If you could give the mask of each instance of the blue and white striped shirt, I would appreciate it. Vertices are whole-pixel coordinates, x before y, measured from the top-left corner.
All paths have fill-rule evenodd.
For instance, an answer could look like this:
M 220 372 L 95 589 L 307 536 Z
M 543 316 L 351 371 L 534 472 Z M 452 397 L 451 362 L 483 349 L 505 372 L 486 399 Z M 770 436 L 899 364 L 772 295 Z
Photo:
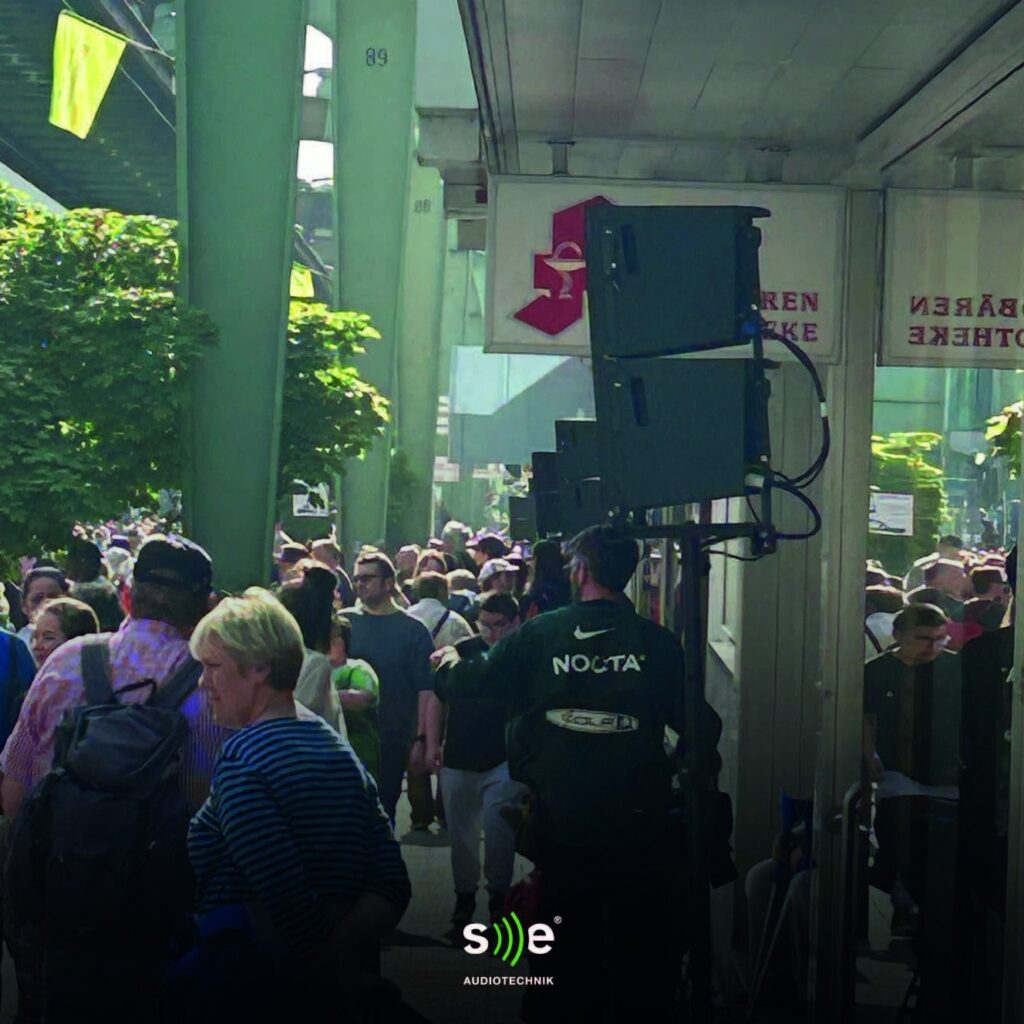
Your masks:
M 306 952 L 327 939 L 333 926 L 329 908 L 352 905 L 363 893 L 376 893 L 404 911 L 411 896 L 409 878 L 400 851 L 378 799 L 376 787 L 343 739 L 323 721 L 283 718 L 253 724 L 226 739 L 214 773 L 210 796 L 193 819 L 189 830 L 189 852 L 197 880 L 199 912 L 206 913 L 228 904 L 252 904 L 269 920 L 278 938 L 296 952 Z

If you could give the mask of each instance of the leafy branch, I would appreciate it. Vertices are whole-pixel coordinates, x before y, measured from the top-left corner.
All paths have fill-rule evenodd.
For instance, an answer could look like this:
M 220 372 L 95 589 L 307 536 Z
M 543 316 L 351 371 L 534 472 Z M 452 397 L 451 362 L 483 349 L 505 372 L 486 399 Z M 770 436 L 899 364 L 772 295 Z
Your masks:
M 64 546 L 75 521 L 104 521 L 132 507 L 155 507 L 160 490 L 180 488 L 185 464 L 179 424 L 190 390 L 190 371 L 216 341 L 216 328 L 205 312 L 182 304 L 176 296 L 179 258 L 174 221 L 97 209 L 77 209 L 58 216 L 0 182 L 0 458 L 0 557 Z M 381 337 L 364 314 L 332 311 L 322 304 L 295 303 L 290 310 L 282 418 L 281 479 L 327 480 L 382 433 L 389 414 L 386 400 L 349 365 L 350 358 Z
M 1019 401 L 1006 407 L 988 420 L 985 434 L 986 440 L 991 441 L 991 449 L 987 455 L 981 454 L 976 458 L 980 465 L 986 458 L 1003 459 L 1008 466 L 1009 474 L 1012 479 L 1018 479 L 1021 473 L 1021 423 L 1024 416 L 1024 401 Z

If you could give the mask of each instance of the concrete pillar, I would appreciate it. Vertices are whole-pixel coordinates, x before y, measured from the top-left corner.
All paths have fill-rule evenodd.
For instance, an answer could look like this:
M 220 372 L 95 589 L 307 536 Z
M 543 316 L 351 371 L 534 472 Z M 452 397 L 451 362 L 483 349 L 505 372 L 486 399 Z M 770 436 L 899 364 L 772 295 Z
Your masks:
M 770 854 L 772 837 L 781 829 L 779 795 L 781 790 L 796 798 L 811 798 L 813 791 L 820 697 L 816 684 L 820 677 L 821 534 L 807 541 L 781 542 L 775 555 L 742 567 L 742 631 L 738 642 L 739 716 L 738 728 L 735 851 L 740 875 Z M 821 443 L 820 417 L 812 383 L 804 367 L 788 362 L 772 374 L 770 407 L 773 465 L 791 476 L 801 472 L 813 462 Z M 809 516 L 796 501 L 779 492 L 774 497 L 773 519 L 781 532 L 800 533 L 810 528 Z M 820 478 L 807 493 L 821 507 Z
M 848 787 L 859 779 L 863 700 L 863 660 L 864 568 L 866 559 L 874 379 L 880 297 L 878 255 L 880 195 L 873 192 L 851 192 L 850 205 L 843 362 L 829 371 L 827 390 L 833 441 L 832 453 L 823 477 L 825 527 L 822 545 L 822 594 L 820 639 L 822 655 L 821 727 L 815 788 L 814 854 L 817 865 L 812 899 L 810 996 L 815 1022 L 846 1020 L 842 1013 L 842 859 L 840 835 L 833 823 Z
M 412 491 L 395 540 L 422 543 L 432 531 L 432 481 L 436 442 L 441 340 L 441 315 L 444 286 L 446 228 L 443 201 L 443 184 L 436 169 L 414 165 L 411 171 L 398 334 L 397 423 L 397 446 L 408 458 L 413 477 Z
M 355 362 L 361 375 L 393 401 L 397 396 L 398 316 L 406 206 L 411 155 L 416 14 L 415 0 L 337 0 L 334 87 L 335 190 L 340 308 L 368 312 L 384 338 Z M 358 543 L 376 543 L 384 538 L 388 487 L 388 466 L 394 433 L 389 429 L 360 460 L 352 460 L 346 472 L 342 500 L 342 541 L 348 552 Z
M 198 364 L 186 428 L 189 457 L 185 502 L 189 531 L 213 555 L 217 585 L 232 590 L 268 579 L 276 492 L 289 279 L 293 241 L 299 103 L 306 10 L 305 0 L 180 0 L 177 9 L 178 184 L 183 298 L 210 313 L 220 331 L 219 345 Z

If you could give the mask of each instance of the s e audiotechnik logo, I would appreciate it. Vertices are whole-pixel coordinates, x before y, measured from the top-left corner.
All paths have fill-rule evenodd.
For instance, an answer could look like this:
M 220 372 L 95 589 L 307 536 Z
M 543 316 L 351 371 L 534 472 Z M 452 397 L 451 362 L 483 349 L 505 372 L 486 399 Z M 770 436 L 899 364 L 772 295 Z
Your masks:
M 466 952 L 472 955 L 483 955 L 489 951 L 493 957 L 512 968 L 516 968 L 525 950 L 534 955 L 544 955 L 551 952 L 555 939 L 554 929 L 547 924 L 537 923 L 524 927 L 516 912 L 512 912 L 490 926 L 482 924 L 468 924 L 463 930 Z M 463 982 L 467 985 L 554 985 L 554 977 L 507 975 L 467 976 Z M 561 917 L 554 917 L 554 924 L 561 924 Z

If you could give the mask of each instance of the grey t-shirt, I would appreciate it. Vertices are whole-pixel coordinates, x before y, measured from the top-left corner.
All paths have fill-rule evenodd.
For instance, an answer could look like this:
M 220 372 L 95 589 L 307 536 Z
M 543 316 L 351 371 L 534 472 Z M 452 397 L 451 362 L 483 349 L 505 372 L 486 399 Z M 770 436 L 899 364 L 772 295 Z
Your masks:
M 352 624 L 352 635 L 347 656 L 366 660 L 377 673 L 380 683 L 378 718 L 380 734 L 406 742 L 412 738 L 416 723 L 419 692 L 433 690 L 430 660 L 434 645 L 427 627 L 401 610 L 387 615 L 373 615 L 360 608 L 348 608 L 344 613 Z

